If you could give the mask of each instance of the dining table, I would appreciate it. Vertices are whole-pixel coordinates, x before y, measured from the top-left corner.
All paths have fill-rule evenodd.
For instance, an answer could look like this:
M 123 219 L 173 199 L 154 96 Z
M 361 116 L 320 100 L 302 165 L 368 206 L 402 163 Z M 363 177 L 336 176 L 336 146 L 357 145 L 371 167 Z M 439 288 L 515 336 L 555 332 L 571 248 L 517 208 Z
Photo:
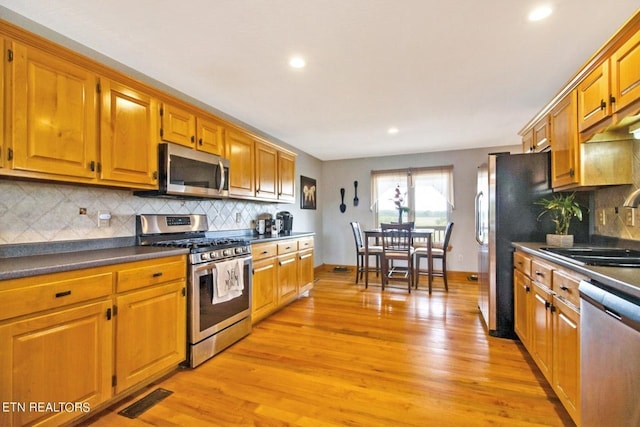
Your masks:
M 428 267 L 428 279 L 429 289 L 431 289 L 433 277 L 432 272 L 433 268 L 432 247 L 432 237 L 435 230 L 431 228 L 417 228 L 411 230 L 411 236 L 412 240 L 419 239 L 426 239 Z M 383 232 L 381 228 L 363 230 L 364 236 L 365 284 L 365 288 L 368 287 L 369 255 L 369 241 L 374 238 L 377 245 L 383 236 Z

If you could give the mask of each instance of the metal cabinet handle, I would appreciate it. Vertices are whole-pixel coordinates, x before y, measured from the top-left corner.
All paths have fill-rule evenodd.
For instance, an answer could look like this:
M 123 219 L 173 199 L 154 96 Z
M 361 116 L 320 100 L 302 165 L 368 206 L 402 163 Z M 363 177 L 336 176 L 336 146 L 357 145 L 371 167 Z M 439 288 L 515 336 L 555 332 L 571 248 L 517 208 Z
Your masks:
M 164 274 L 161 272 L 157 272 L 153 274 L 153 277 L 160 277 Z
M 57 298 L 60 298 L 66 296 L 71 295 L 71 290 L 66 290 L 68 291 L 59 292 L 55 294 L 56 299 Z

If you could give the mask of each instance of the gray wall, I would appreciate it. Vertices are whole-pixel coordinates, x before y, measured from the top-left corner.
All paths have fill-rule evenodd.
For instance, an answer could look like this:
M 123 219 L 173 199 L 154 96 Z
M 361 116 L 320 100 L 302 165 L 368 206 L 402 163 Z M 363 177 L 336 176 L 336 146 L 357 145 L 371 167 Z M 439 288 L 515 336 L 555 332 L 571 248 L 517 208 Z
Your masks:
M 446 165 L 454 165 L 454 178 L 455 208 L 452 213 L 452 219 L 455 223 L 451 244 L 453 248 L 448 259 L 448 266 L 451 271 L 477 272 L 477 245 L 474 238 L 475 219 L 474 214 L 474 200 L 476 192 L 476 172 L 479 165 L 485 161 L 488 153 L 498 151 L 521 152 L 521 145 L 509 147 L 497 147 L 385 157 L 375 157 L 351 160 L 329 161 L 323 163 L 322 183 L 322 214 L 323 218 L 322 239 L 324 246 L 323 258 L 325 264 L 356 265 L 354 238 L 348 222 L 359 221 L 364 229 L 373 227 L 373 214 L 370 210 L 371 201 L 370 178 L 370 170 L 377 170 Z M 339 211 L 340 198 L 339 189 L 343 187 L 346 189 L 345 203 L 347 207 L 345 214 Z M 353 183 L 358 180 L 358 196 L 360 201 L 358 207 L 353 207 L 354 188 Z

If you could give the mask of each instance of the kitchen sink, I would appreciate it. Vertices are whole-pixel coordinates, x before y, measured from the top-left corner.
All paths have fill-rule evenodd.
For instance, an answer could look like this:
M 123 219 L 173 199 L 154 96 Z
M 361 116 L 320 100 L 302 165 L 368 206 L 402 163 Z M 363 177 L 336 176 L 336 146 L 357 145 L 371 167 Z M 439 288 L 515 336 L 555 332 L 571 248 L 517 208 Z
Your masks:
M 584 265 L 622 267 L 635 267 L 640 268 L 640 250 L 620 248 L 600 248 L 578 247 L 567 248 L 547 247 L 543 247 L 539 250 L 553 254 Z

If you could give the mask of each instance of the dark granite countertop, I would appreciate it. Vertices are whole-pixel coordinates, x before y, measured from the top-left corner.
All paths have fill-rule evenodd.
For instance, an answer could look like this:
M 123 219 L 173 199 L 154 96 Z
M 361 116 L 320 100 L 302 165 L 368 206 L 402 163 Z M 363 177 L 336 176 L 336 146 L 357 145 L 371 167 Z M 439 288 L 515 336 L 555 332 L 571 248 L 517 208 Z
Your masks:
M 607 267 L 581 265 L 553 255 L 547 252 L 541 251 L 539 249 L 548 245 L 540 243 L 512 242 L 513 246 L 524 251 L 585 275 L 598 282 L 610 287 L 615 290 L 640 299 L 640 268 Z M 579 246 L 592 247 L 592 245 L 575 245 Z
M 59 242 L 36 243 L 0 246 L 0 280 L 5 280 L 101 266 L 163 257 L 167 256 L 189 254 L 189 249 L 142 246 L 135 246 L 135 237 L 71 241 Z M 245 230 L 239 231 L 211 232 L 211 236 L 242 236 L 254 243 L 274 241 L 311 236 L 316 234 L 312 232 L 297 232 L 286 235 L 273 236 L 269 234 L 261 235 Z
M 161 248 L 146 246 L 131 246 L 123 247 L 67 252 L 0 258 L 0 280 L 5 280 L 38 275 L 49 274 L 66 271 L 144 260 L 176 255 L 188 254 L 188 249 Z

